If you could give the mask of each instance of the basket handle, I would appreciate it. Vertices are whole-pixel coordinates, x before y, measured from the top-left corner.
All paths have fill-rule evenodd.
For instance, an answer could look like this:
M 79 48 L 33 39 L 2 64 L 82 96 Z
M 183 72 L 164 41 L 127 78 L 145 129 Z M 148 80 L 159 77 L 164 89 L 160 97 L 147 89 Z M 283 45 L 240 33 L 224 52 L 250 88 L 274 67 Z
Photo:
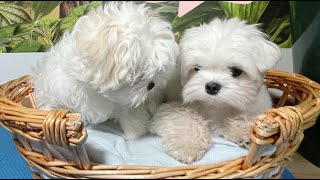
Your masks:
M 298 88 L 303 89 L 303 98 L 299 98 L 300 104 L 293 106 L 288 106 L 275 108 L 267 110 L 264 114 L 257 117 L 257 120 L 253 127 L 250 135 L 251 139 L 251 143 L 249 148 L 249 152 L 243 164 L 242 169 L 247 169 L 257 162 L 257 161 L 261 156 L 266 146 L 271 144 L 277 147 L 277 149 L 273 156 L 277 156 L 283 152 L 287 148 L 298 148 L 303 138 L 303 131 L 308 128 L 314 125 L 320 113 L 320 85 L 317 83 L 307 78 L 297 74 L 293 74 L 274 70 L 266 72 L 269 79 L 274 79 L 275 82 L 278 79 L 284 79 L 288 78 L 289 81 L 296 81 L 300 87 L 295 87 Z M 280 102 L 284 102 L 284 98 L 290 93 L 292 93 L 292 87 L 288 85 L 286 91 L 281 98 Z M 288 153 L 286 156 L 290 156 Z
M 30 82 L 30 76 L 23 76 L 17 79 L 9 81 L 7 83 L 0 85 L 0 125 L 12 132 L 20 135 L 28 140 L 39 142 L 43 140 L 49 144 L 52 144 L 65 147 L 71 150 L 75 158 L 76 157 L 81 168 L 86 169 L 90 169 L 90 163 L 83 144 L 84 144 L 87 138 L 87 134 L 80 115 L 75 113 L 69 113 L 69 111 L 63 110 L 57 110 L 47 111 L 33 108 L 29 108 L 23 105 L 21 101 L 28 96 L 32 106 L 35 107 L 35 101 L 33 95 L 34 90 Z

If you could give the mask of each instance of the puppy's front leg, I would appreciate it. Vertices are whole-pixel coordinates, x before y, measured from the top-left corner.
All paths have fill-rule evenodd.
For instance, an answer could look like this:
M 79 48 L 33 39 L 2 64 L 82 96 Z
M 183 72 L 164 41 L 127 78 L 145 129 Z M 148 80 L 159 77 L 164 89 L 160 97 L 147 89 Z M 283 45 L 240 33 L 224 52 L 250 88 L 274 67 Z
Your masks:
M 226 121 L 225 126 L 222 127 L 218 129 L 215 133 L 223 137 L 224 138 L 229 140 L 241 146 L 248 148 L 250 143 L 250 133 L 252 129 L 252 127 L 254 123 L 255 118 L 250 116 L 244 115 L 240 115 L 238 116 L 226 119 Z
M 147 127 L 149 122 L 151 118 L 151 116 L 148 112 L 144 106 L 139 106 L 141 107 L 127 109 L 126 111 L 121 113 L 120 116 L 120 120 L 119 118 L 120 125 L 124 132 L 124 135 L 127 140 L 132 139 L 134 139 L 146 134 L 147 132 Z
M 164 151 L 177 160 L 184 163 L 191 163 L 200 159 L 207 150 L 210 144 L 211 140 L 208 124 L 197 112 L 192 109 L 188 108 L 172 108 L 170 105 L 166 104 L 161 106 L 159 110 L 155 115 L 152 120 L 150 131 L 155 134 L 156 134 L 162 138 L 163 147 Z

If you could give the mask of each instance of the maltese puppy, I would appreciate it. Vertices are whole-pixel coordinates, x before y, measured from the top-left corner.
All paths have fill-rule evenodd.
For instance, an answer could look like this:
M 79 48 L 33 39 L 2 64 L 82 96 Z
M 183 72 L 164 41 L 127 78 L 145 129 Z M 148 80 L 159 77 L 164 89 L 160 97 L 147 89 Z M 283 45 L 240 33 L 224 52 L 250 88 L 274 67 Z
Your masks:
M 250 139 L 249 135 L 253 124 L 256 120 L 256 116 L 263 113 L 272 106 L 271 98 L 266 87 L 263 82 L 264 71 L 271 68 L 279 61 L 281 55 L 279 47 L 266 39 L 266 35 L 260 31 L 257 24 L 251 25 L 236 18 L 226 20 L 214 19 L 208 24 L 206 24 L 186 30 L 180 43 L 180 54 L 178 58 L 181 70 L 181 92 L 183 103 L 179 102 L 171 102 L 161 105 L 159 109 L 153 117 L 150 131 L 162 137 L 163 145 L 164 150 L 170 155 L 180 161 L 186 163 L 191 163 L 201 158 L 210 145 L 212 136 L 221 136 L 240 145 L 248 146 Z M 178 95 L 171 95 L 172 98 Z M 171 82 L 170 83 L 177 84 L 177 82 Z
M 162 102 L 163 92 L 170 71 L 174 69 L 179 49 L 171 29 L 171 24 L 161 18 L 154 12 L 143 4 L 138 5 L 132 2 L 107 2 L 104 6 L 98 8 L 79 18 L 71 33 L 67 31 L 62 38 L 50 51 L 45 60 L 33 69 L 32 80 L 34 87 L 37 107 L 48 110 L 61 108 L 81 113 L 82 119 L 86 125 L 101 123 L 109 119 L 118 120 L 126 138 L 131 139 L 144 135 L 147 131 L 147 125 L 158 105 Z

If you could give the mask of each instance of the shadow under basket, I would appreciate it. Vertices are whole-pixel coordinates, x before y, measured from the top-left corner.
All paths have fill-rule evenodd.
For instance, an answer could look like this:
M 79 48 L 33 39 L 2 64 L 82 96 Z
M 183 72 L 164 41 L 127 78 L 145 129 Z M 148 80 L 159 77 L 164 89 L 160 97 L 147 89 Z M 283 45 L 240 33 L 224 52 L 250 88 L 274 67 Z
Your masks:
M 302 75 L 275 70 L 268 70 L 265 75 L 265 83 L 269 89 L 277 89 L 281 92 L 274 108 L 268 110 L 263 114 L 259 115 L 250 134 L 251 142 L 248 155 L 235 160 L 213 164 L 199 165 L 189 165 L 176 167 L 112 165 L 107 165 L 90 162 L 84 144 L 87 138 L 86 130 L 82 123 L 80 114 L 72 113 L 67 110 L 57 110 L 47 111 L 34 108 L 36 103 L 33 94 L 33 88 L 29 81 L 29 75 L 8 82 L 0 86 L 0 124 L 14 135 L 14 141 L 20 154 L 28 164 L 34 178 L 42 178 L 46 177 L 53 178 L 136 178 L 226 178 L 280 178 L 286 167 L 287 162 L 291 160 L 293 154 L 298 148 L 304 137 L 303 131 L 314 125 L 320 112 L 320 85 Z M 63 161 L 55 158 L 48 148 L 48 144 L 57 145 L 71 153 L 77 161 Z M 272 155 L 262 156 L 263 149 L 270 144 L 278 148 Z M 37 151 L 32 148 L 32 143 L 40 143 L 42 149 Z

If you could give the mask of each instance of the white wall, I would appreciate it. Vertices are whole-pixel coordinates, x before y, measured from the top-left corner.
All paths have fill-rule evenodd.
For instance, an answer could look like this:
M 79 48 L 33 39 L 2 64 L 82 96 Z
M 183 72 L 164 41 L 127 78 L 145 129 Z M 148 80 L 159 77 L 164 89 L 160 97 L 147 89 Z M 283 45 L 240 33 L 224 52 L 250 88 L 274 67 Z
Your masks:
M 30 73 L 30 68 L 37 63 L 38 60 L 43 59 L 46 53 L 0 53 L 0 84 L 1 84 L 8 81 Z M 291 47 L 287 49 L 281 49 L 282 53 L 282 58 L 278 64 L 276 65 L 275 69 L 278 69 L 290 72 L 293 72 L 292 51 Z
M 30 73 L 30 67 L 31 67 L 36 64 L 38 60 L 43 58 L 46 53 L 0 53 L 0 84 L 1 84 L 8 81 Z
M 274 68 L 275 69 L 277 69 L 289 72 L 294 72 L 293 68 L 293 64 L 292 49 L 290 48 L 281 48 L 281 52 L 282 56 L 281 60 L 276 65 Z

